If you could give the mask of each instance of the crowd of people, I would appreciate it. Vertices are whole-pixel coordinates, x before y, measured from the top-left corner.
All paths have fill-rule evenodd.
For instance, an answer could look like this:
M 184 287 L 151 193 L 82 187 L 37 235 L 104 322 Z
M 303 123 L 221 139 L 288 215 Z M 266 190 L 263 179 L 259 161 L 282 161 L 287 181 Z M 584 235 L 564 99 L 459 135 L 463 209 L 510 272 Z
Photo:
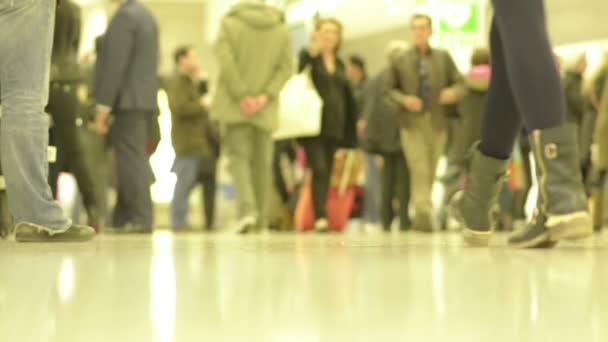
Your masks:
M 608 103 L 608 57 L 597 75 L 586 79 L 587 63 L 585 52 L 566 62 L 556 57 L 556 64 L 561 70 L 567 125 L 550 115 L 528 115 L 529 110 L 562 112 L 558 98 L 551 97 L 539 105 L 539 89 L 523 80 L 522 66 L 513 62 L 504 45 L 520 48 L 500 19 L 508 10 L 498 8 L 493 28 L 491 49 L 479 48 L 472 52 L 470 71 L 462 75 L 449 52 L 431 45 L 433 22 L 429 15 L 417 14 L 410 18 L 411 44 L 395 40 L 385 49 L 385 67 L 375 75 L 368 75 L 365 60 L 357 54 L 344 59 L 340 55 L 345 27 L 337 18 L 317 18 L 309 45 L 295 57 L 284 13 L 262 2 L 248 1 L 237 4 L 223 18 L 215 47 L 219 76 L 213 88 L 202 76 L 196 50 L 188 45 L 177 47 L 174 54 L 175 73 L 169 77 L 158 78 L 159 27 L 152 13 L 137 0 L 116 0 L 119 6 L 104 35 L 97 40 L 95 57 L 83 63 L 77 58 L 80 39 L 80 9 L 70 0 L 62 0 L 60 6 L 36 4 L 37 11 L 12 21 L 39 20 L 39 32 L 19 32 L 22 41 L 37 41 L 41 47 L 54 29 L 53 46 L 48 51 L 31 53 L 39 69 L 22 68 L 21 83 L 2 77 L 2 86 L 39 90 L 45 96 L 27 99 L 33 106 L 49 97 L 47 111 L 52 119 L 50 142 L 58 152 L 47 173 L 48 120 L 31 108 L 27 130 L 13 127 L 10 114 L 2 118 L 2 158 L 4 175 L 13 183 L 7 186 L 10 210 L 17 226 L 16 235 L 19 241 L 89 240 L 96 232 L 119 233 L 149 233 L 155 227 L 150 186 L 154 182 L 148 159 L 160 141 L 157 94 L 161 87 L 167 92 L 172 119 L 172 142 L 176 157 L 171 170 L 178 176 L 171 207 L 171 227 L 175 232 L 193 230 L 187 218 L 190 193 L 201 183 L 207 231 L 217 229 L 215 203 L 219 157 L 226 157 L 236 194 L 237 212 L 235 231 L 244 234 L 277 227 L 299 228 L 298 208 L 308 186 L 315 232 L 345 229 L 345 225 L 333 222 L 329 195 L 336 186 L 335 176 L 347 168 L 344 151 L 357 151 L 353 163 L 364 169 L 361 217 L 367 229 L 390 231 L 396 222 L 401 231 L 431 232 L 448 228 L 452 218 L 465 229 L 468 240 L 483 244 L 492 228 L 512 231 L 516 221 L 525 221 L 525 204 L 533 178 L 530 155 L 541 170 L 539 206 L 549 211 L 553 201 L 542 197 L 561 196 L 582 197 L 577 204 L 555 204 L 564 216 L 586 211 L 588 197 L 593 199 L 596 229 L 601 229 L 604 185 L 608 163 Z M 306 73 L 323 103 L 319 135 L 276 141 L 272 137 L 279 124 L 280 98 L 284 85 L 296 73 Z M 59 172 L 73 172 L 88 216 L 88 226 L 79 226 L 66 219 L 56 202 Z M 337 205 L 349 218 L 357 214 L 356 199 L 338 195 Z M 512 242 L 526 247 L 548 242 L 528 232 L 526 236 L 514 237 Z M 310 177 L 288 182 L 284 160 L 289 170 L 301 165 Z M 109 186 L 117 188 L 116 205 L 109 216 L 106 195 Z M 545 65 L 536 77 L 551 84 L 554 66 Z M 438 180 L 445 191 L 438 209 L 433 202 L 433 191 Z M 41 79 L 45 55 L 51 56 L 50 79 Z M 492 212 L 491 221 L 483 217 L 471 219 L 470 210 Z M 438 178 L 437 170 L 441 158 L 447 159 L 447 171 Z M 3 94 L 6 112 L 14 109 L 13 97 Z M 576 177 L 582 173 L 586 191 L 580 193 Z M 546 181 L 554 185 L 554 194 L 544 188 Z M 577 131 L 573 143 L 563 137 Z M 563 165 L 576 159 L 575 170 Z M 23 182 L 16 181 L 15 173 L 25 174 Z M 83 136 L 82 127 L 97 134 Z M 24 64 L 13 59 L 2 63 Z M 15 43 L 3 42 L 3 50 Z M 527 138 L 539 131 L 537 140 Z M 24 207 L 34 208 L 34 217 Z M 85 148 L 93 158 L 88 162 Z M 347 185 L 357 187 L 357 179 Z M 493 115 L 483 113 L 492 107 Z

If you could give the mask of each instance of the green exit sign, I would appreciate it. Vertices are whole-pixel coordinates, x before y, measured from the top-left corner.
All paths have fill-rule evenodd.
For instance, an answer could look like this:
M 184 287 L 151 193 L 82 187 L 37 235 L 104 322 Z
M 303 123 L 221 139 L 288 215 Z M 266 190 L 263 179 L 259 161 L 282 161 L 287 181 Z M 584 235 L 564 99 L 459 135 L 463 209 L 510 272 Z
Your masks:
M 440 28 L 442 32 L 450 32 L 473 33 L 477 32 L 478 24 L 478 6 L 476 1 L 470 0 L 445 0 L 441 2 L 441 7 Z

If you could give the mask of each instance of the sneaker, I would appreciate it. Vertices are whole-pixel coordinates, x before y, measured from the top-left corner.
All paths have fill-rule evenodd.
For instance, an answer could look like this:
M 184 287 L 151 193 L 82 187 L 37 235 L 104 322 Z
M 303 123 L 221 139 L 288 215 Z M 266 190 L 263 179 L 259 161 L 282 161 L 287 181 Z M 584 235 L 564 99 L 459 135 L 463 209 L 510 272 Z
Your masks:
M 94 228 L 87 226 L 74 224 L 67 228 L 62 230 L 53 229 L 43 226 L 30 223 L 22 223 L 17 226 L 15 230 L 15 237 L 17 242 L 84 242 L 92 240 L 96 234 Z
M 315 223 L 314 227 L 316 232 L 321 233 L 325 233 L 329 232 L 329 221 L 325 218 L 321 218 L 323 219 L 318 219 Z
M 236 233 L 239 234 L 247 234 L 253 232 L 257 224 L 257 218 L 251 215 L 250 215 L 241 219 L 237 224 Z

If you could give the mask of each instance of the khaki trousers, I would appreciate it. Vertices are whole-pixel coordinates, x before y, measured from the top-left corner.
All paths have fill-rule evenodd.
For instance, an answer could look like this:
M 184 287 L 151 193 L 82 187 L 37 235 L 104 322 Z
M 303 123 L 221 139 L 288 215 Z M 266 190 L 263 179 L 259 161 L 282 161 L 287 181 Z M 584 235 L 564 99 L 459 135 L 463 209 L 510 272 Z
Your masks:
M 433 127 L 430 112 L 413 118 L 409 121 L 409 125 L 401 130 L 401 140 L 410 171 L 411 200 L 416 214 L 415 222 L 422 217 L 428 219 L 433 214 L 432 193 L 438 162 L 445 150 L 445 145 L 447 141 L 447 130 L 439 130 Z

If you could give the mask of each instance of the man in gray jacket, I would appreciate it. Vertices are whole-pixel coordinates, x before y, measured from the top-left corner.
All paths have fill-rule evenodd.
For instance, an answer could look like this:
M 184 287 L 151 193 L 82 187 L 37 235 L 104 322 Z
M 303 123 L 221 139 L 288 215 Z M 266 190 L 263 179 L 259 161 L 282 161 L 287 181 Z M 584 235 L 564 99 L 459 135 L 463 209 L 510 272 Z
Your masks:
M 435 227 L 432 199 L 432 191 L 438 162 L 444 152 L 447 139 L 449 119 L 446 106 L 456 104 L 461 94 L 462 77 L 448 51 L 430 47 L 430 39 L 432 35 L 432 19 L 426 15 L 414 15 L 410 23 L 414 46 L 393 63 L 387 81 L 387 93 L 393 101 L 402 107 L 401 115 L 402 137 L 406 158 L 410 166 L 412 200 L 415 208 L 414 229 L 429 232 Z
M 213 112 L 222 125 L 223 131 L 223 145 L 229 159 L 232 177 L 236 189 L 240 221 L 237 228 L 240 233 L 246 233 L 265 224 L 269 193 L 271 189 L 273 146 L 272 133 L 278 126 L 278 96 L 282 88 L 292 73 L 292 48 L 287 27 L 282 12 L 263 4 L 263 1 L 248 1 L 235 5 L 222 21 L 216 49 L 220 70 L 219 82 Z
M 158 83 L 158 59 L 159 49 L 158 26 L 156 20 L 150 11 L 136 0 L 111 0 L 119 4 L 119 8 L 109 25 L 100 48 L 96 67 L 95 96 L 97 103 L 96 127 L 99 134 L 104 135 L 109 133 L 111 142 L 115 150 L 117 161 L 118 197 L 112 220 L 113 227 L 118 228 L 117 232 L 151 232 L 153 224 L 153 215 L 148 164 L 146 153 L 147 131 L 147 117 L 158 111 L 157 101 Z

